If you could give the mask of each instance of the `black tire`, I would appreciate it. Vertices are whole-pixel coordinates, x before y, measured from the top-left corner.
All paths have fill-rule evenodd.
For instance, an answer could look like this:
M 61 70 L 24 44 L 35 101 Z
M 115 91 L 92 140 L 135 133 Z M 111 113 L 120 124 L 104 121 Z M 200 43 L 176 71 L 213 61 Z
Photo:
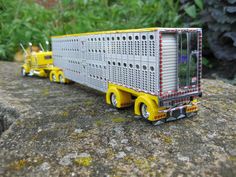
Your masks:
M 111 105 L 116 108 L 117 108 L 117 104 L 116 95 L 113 93 L 111 93 L 110 98 Z
M 140 111 L 141 115 L 143 118 L 148 120 L 149 116 L 150 113 L 147 111 L 147 105 L 143 103 L 141 103 L 140 107 Z
M 62 84 L 65 84 L 66 83 L 65 80 L 64 76 L 61 74 L 57 77 L 59 78 L 59 82 Z

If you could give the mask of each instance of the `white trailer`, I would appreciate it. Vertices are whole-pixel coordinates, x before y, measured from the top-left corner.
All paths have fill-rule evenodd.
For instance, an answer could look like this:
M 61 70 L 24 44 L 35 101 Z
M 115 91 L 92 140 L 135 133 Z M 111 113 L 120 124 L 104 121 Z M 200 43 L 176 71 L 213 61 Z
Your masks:
M 135 113 L 151 121 L 162 121 L 175 118 L 180 118 L 198 110 L 195 98 L 201 95 L 201 85 L 200 81 L 201 77 L 202 43 L 202 32 L 200 28 L 146 28 L 144 29 L 138 29 L 98 32 L 77 34 L 52 37 L 52 46 L 54 65 L 62 69 L 66 78 L 76 82 L 106 93 L 106 102 L 120 108 L 128 106 L 132 103 L 132 98 L 135 98 Z

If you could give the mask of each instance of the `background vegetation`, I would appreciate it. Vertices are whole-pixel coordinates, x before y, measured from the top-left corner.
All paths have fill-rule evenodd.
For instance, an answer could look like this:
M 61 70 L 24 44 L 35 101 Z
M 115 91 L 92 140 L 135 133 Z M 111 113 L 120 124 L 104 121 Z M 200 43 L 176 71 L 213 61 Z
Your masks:
M 204 0 L 14 0 L 8 1 L 4 0 L 0 0 L 0 42 L 0 60 L 13 60 L 15 54 L 19 49 L 20 42 L 26 45 L 30 42 L 36 45 L 40 42 L 42 43 L 53 35 L 58 35 L 85 32 L 118 29 L 153 27 L 159 26 L 162 27 L 203 27 L 204 31 L 204 53 L 208 59 L 204 58 L 203 64 L 211 69 L 213 63 L 209 62 L 209 57 L 227 60 L 236 60 L 236 31 L 236 14 L 236 0 L 209 0 L 204 2 Z M 215 56 L 209 55 L 212 51 Z
M 186 3 L 185 12 L 179 1 L 171 0 L 61 0 L 57 1 L 48 9 L 32 0 L 13 0 L 9 1 L 1 0 L 0 8 L 1 12 L 0 20 L 1 26 L 0 43 L 0 59 L 5 60 L 12 60 L 15 53 L 19 48 L 19 43 L 21 42 L 26 44 L 30 41 L 34 44 L 42 43 L 52 35 L 58 35 L 83 32 L 116 29 L 140 28 L 157 26 L 166 27 L 182 27 L 184 24 L 183 18 L 186 14 L 192 18 L 196 18 L 197 14 L 203 7 L 202 0 L 195 0 L 196 3 Z M 46 1 L 40 1 L 47 6 Z

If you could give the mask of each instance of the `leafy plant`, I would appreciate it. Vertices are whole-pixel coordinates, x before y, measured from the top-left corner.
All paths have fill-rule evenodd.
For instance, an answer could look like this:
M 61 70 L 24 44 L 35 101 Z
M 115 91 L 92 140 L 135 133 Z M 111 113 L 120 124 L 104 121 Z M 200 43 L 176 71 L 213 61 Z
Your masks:
M 218 1 L 217 1 L 210 0 L 206 1 L 205 6 L 207 7 L 205 13 L 203 17 L 206 19 L 206 23 L 208 30 L 207 37 L 209 45 L 209 46 L 215 57 L 222 60 L 229 61 L 233 60 L 236 61 L 236 0 L 232 0 Z
M 181 9 L 180 11 L 182 15 L 183 16 L 184 16 L 183 22 L 185 22 L 185 26 L 191 27 L 192 26 L 196 26 L 201 27 L 203 23 L 202 22 L 200 17 L 200 13 L 204 10 L 204 0 L 181 0 L 182 4 L 180 9 Z
M 201 9 L 199 10 L 203 10 L 203 0 L 194 0 L 195 4 Z
M 30 1 L 26 2 L 22 0 L 16 1 L 5 1 L 1 0 L 0 7 L 2 13 L 0 17 L 0 27 L 1 31 L 0 38 L 1 43 L 0 48 L 0 59 L 7 60 L 12 60 L 15 53 L 19 48 L 19 43 L 21 42 L 25 44 L 31 41 L 36 44 L 47 39 L 50 35 L 51 31 L 49 30 L 53 28 L 53 23 L 50 23 L 50 19 L 52 15 L 51 11 L 47 10 L 41 6 Z M 44 21 L 48 24 L 46 26 Z
M 207 58 L 203 57 L 202 60 L 203 67 L 204 66 L 207 68 L 211 68 L 209 69 L 213 68 L 213 65 Z
M 197 14 L 196 6 L 194 5 L 190 5 L 192 6 L 188 6 L 184 9 L 185 11 L 190 17 L 195 18 L 196 18 Z
M 186 9 L 184 13 L 180 13 L 181 9 L 179 0 L 98 0 L 59 0 L 52 8 L 46 8 L 38 4 L 33 0 L 12 0 L 10 1 L 0 0 L 0 7 L 1 11 L 0 22 L 0 42 L 0 59 L 5 60 L 13 60 L 13 56 L 19 49 L 19 43 L 22 42 L 25 46 L 28 42 L 32 42 L 36 46 L 40 41 L 43 45 L 45 40 L 50 38 L 50 36 L 84 32 L 95 31 L 118 29 L 139 28 L 159 26 L 160 27 L 183 27 L 183 17 L 186 14 L 195 18 L 196 14 L 203 8 L 202 0 L 191 1 L 191 3 L 187 3 Z

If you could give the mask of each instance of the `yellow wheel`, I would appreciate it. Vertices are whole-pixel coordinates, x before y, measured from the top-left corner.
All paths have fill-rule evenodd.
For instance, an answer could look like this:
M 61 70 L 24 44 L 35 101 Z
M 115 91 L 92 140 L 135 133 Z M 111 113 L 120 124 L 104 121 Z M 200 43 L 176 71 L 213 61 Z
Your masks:
M 58 82 L 58 77 L 56 76 L 58 76 L 56 72 L 57 71 L 51 71 L 50 74 L 50 81 L 53 82 Z
M 149 120 L 150 121 L 154 121 L 159 120 L 155 117 L 158 115 L 158 106 L 155 101 L 151 98 L 149 97 L 151 96 L 144 94 L 146 95 L 140 95 L 135 101 L 135 105 L 134 110 L 135 108 L 135 114 L 140 115 L 145 119 Z
M 132 104 L 131 95 L 131 94 L 120 90 L 115 87 L 110 87 L 107 92 L 106 95 L 106 101 L 107 103 L 112 105 L 113 107 L 120 108 L 127 107 L 131 105 Z
M 69 80 L 65 78 L 65 76 L 63 72 L 64 71 L 59 71 L 58 76 L 58 81 L 63 84 L 69 83 Z

